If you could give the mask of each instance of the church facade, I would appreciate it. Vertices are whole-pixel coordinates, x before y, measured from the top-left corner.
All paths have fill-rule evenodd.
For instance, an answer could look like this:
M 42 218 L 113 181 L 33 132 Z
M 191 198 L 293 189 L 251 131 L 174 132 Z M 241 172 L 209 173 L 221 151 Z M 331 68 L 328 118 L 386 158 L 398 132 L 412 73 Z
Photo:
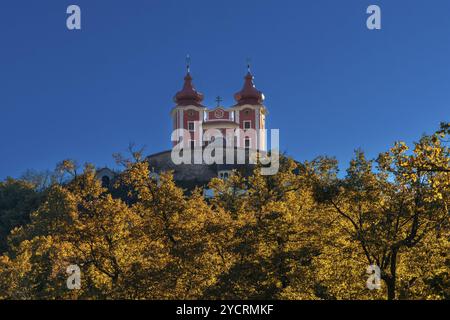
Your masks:
M 234 95 L 236 102 L 233 106 L 226 108 L 218 104 L 215 108 L 209 108 L 202 104 L 204 96 L 194 88 L 191 75 L 189 69 L 184 79 L 184 84 L 182 90 L 176 93 L 174 100 L 176 104 L 171 111 L 171 116 L 174 130 L 187 130 L 189 133 L 188 139 L 184 139 L 183 147 L 188 147 L 192 148 L 204 146 L 210 142 L 210 137 L 204 137 L 205 132 L 217 130 L 224 136 L 223 146 L 232 146 L 236 148 L 243 148 L 266 151 L 265 123 L 267 111 L 265 106 L 263 105 L 264 95 L 261 91 L 257 90 L 253 82 L 254 78 L 248 67 L 248 72 L 244 80 L 244 84 L 242 89 Z M 174 146 L 181 141 L 173 141 Z M 233 131 L 234 130 L 233 134 L 228 134 Z

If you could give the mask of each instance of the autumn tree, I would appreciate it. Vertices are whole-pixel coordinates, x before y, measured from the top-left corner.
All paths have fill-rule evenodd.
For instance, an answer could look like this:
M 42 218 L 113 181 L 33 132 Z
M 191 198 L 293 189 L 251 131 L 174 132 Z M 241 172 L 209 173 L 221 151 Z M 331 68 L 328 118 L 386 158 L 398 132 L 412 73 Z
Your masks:
M 208 290 L 207 294 L 214 297 L 230 299 L 243 299 L 310 298 L 314 297 L 314 288 L 310 266 L 311 261 L 318 249 L 312 240 L 314 231 L 314 216 L 312 198 L 304 175 L 299 174 L 299 165 L 285 157 L 281 162 L 280 172 L 272 176 L 262 176 L 258 167 L 250 177 L 243 177 L 236 173 L 225 181 L 217 179 L 210 182 L 215 194 L 211 201 L 215 208 L 222 208 L 232 221 L 229 231 L 225 233 L 226 238 L 221 243 L 221 251 L 225 253 L 232 264 L 228 271 L 221 275 L 217 284 Z
M 217 230 L 216 226 L 227 222 L 218 220 L 218 215 L 213 212 L 210 206 L 206 203 L 200 190 L 195 191 L 189 196 L 175 184 L 171 173 L 162 173 L 158 180 L 149 178 L 150 174 L 147 162 L 137 162 L 129 166 L 122 178 L 121 184 L 127 185 L 130 192 L 129 196 L 139 200 L 132 206 L 132 210 L 138 213 L 143 220 L 143 231 L 148 245 L 143 252 L 153 263 L 147 265 L 140 271 L 147 284 L 147 297 L 158 298 L 198 298 L 206 287 L 215 281 L 216 275 L 222 271 L 222 261 L 212 234 Z
M 448 239 L 449 215 L 449 149 L 442 144 L 442 132 L 431 136 L 425 136 L 416 144 L 412 153 L 408 153 L 408 147 L 403 143 L 398 143 L 388 152 L 381 154 L 376 161 L 366 159 L 364 153 L 358 151 L 348 170 L 345 179 L 318 183 L 319 191 L 316 195 L 319 200 L 329 204 L 339 216 L 342 222 L 341 228 L 351 246 L 356 243 L 369 264 L 378 266 L 381 270 L 381 278 L 385 281 L 388 300 L 398 297 L 400 278 L 403 288 L 413 285 L 417 279 L 408 268 L 408 263 L 403 261 L 401 257 L 407 258 L 416 249 L 426 253 L 433 243 L 446 234 Z M 444 245 L 440 247 L 445 250 L 448 246 Z M 428 268 L 436 267 L 428 264 Z

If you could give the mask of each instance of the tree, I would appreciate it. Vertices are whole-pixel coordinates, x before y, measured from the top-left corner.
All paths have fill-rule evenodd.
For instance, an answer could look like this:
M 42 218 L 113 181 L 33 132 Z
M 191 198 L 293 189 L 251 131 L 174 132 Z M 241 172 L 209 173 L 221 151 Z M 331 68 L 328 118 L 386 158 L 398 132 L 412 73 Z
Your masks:
M 376 264 L 381 270 L 381 277 L 386 284 L 388 299 L 395 299 L 398 292 L 399 269 L 406 272 L 400 276 L 404 282 L 408 272 L 401 264 L 400 255 L 405 257 L 416 248 L 426 252 L 431 239 L 439 236 L 449 225 L 449 206 L 450 202 L 449 191 L 449 149 L 443 146 L 437 134 L 432 136 L 425 136 L 416 144 L 412 154 L 407 154 L 408 148 L 404 143 L 397 143 L 390 151 L 380 155 L 376 162 L 377 168 L 373 168 L 374 161 L 366 159 L 363 152 L 357 151 L 355 159 L 351 163 L 345 179 L 324 183 L 319 181 L 318 199 L 326 202 L 332 207 L 342 220 L 342 229 L 348 236 L 351 243 L 357 243 L 369 265 Z M 411 276 L 408 281 L 415 281 Z
M 84 173 L 78 176 L 65 186 L 56 185 L 52 187 L 44 204 L 32 214 L 30 224 L 16 230 L 12 235 L 11 254 L 3 257 L 5 265 L 2 272 L 7 274 L 9 279 L 21 279 L 15 286 L 22 289 L 11 292 L 9 297 L 15 297 L 17 293 L 26 289 L 30 298 L 69 298 L 73 297 L 84 298 L 124 298 L 132 295 L 132 288 L 125 285 L 130 272 L 141 260 L 144 243 L 139 238 L 140 233 L 135 231 L 139 225 L 139 216 L 133 212 L 120 200 L 110 197 L 95 178 L 93 167 L 87 166 Z M 78 265 L 82 271 L 83 283 L 82 290 L 74 293 L 66 289 L 66 270 L 69 265 Z M 29 266 L 23 270 L 9 266 L 18 264 Z M 15 272 L 24 272 L 21 276 L 14 275 Z
M 176 186 L 171 173 L 165 173 L 161 175 L 159 181 L 149 178 L 150 174 L 147 162 L 137 162 L 130 165 L 122 177 L 120 184 L 127 186 L 130 191 L 130 196 L 139 200 L 131 208 L 143 218 L 143 232 L 147 245 L 143 252 L 145 256 L 150 257 L 149 264 L 141 269 L 147 288 L 146 297 L 163 299 L 170 298 L 176 298 L 191 299 L 200 297 L 204 289 L 214 281 L 217 275 L 221 270 L 220 258 L 217 254 L 215 243 L 211 237 L 211 230 L 215 230 L 214 225 L 217 217 L 206 202 L 199 190 L 195 191 L 188 197 L 183 190 Z
M 314 283 L 311 262 L 314 256 L 319 252 L 314 242 L 314 221 L 313 200 L 304 174 L 298 174 L 299 169 L 298 164 L 288 159 L 282 159 L 279 174 L 272 176 L 262 176 L 257 167 L 252 177 L 244 178 L 236 173 L 229 179 L 225 181 L 217 179 L 211 182 L 211 186 L 215 192 L 212 202 L 215 207 L 225 210 L 232 222 L 224 240 L 221 249 L 232 263 L 228 270 L 220 276 L 219 281 L 207 291 L 207 296 L 228 299 L 266 299 L 289 298 L 314 298 Z
M 7 248 L 7 237 L 14 228 L 24 225 L 30 221 L 29 215 L 39 206 L 41 199 L 41 194 L 35 190 L 35 186 L 30 183 L 20 180 L 15 180 L 11 178 L 7 178 L 5 182 L 0 182 L 0 253 L 4 252 Z

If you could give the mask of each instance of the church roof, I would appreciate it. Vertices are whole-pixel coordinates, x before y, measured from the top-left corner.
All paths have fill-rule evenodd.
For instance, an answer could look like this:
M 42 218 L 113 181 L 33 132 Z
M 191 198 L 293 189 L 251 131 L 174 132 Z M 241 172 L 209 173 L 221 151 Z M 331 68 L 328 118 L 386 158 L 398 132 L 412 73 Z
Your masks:
M 178 104 L 176 105 L 185 106 L 190 105 L 201 106 L 201 102 L 202 102 L 204 97 L 202 93 L 198 92 L 194 87 L 192 83 L 192 79 L 193 79 L 188 71 L 184 79 L 184 85 L 181 91 L 177 92 L 177 93 L 174 98 L 174 101 Z
M 254 84 L 253 80 L 254 78 L 249 69 L 248 72 L 244 79 L 245 79 L 244 85 L 241 91 L 237 92 L 234 97 L 238 104 L 238 105 L 251 104 L 249 105 L 261 104 L 265 99 L 264 95 L 261 91 L 257 90 Z

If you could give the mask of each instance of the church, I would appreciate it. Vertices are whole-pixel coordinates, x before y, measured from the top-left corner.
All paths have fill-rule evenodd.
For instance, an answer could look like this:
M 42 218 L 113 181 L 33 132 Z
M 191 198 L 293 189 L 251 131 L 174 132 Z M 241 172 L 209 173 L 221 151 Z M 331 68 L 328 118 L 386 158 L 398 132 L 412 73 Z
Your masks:
M 189 68 L 184 79 L 184 84 L 182 90 L 177 93 L 174 98 L 175 106 L 171 111 L 171 115 L 174 130 L 181 129 L 187 129 L 190 133 L 190 139 L 186 142 L 185 147 L 198 147 L 204 145 L 203 133 L 207 130 L 220 130 L 225 137 L 225 129 L 237 129 L 246 130 L 253 129 L 258 133 L 263 133 L 258 129 L 265 129 L 265 119 L 267 111 L 263 103 L 264 99 L 264 95 L 261 91 L 257 90 L 253 82 L 254 78 L 250 71 L 249 65 L 248 70 L 242 89 L 234 95 L 236 104 L 228 108 L 219 105 L 220 99 L 217 100 L 218 104 L 215 108 L 209 108 L 202 104 L 204 96 L 194 88 Z M 234 141 L 226 141 L 225 144 L 232 143 L 237 148 L 247 148 L 266 151 L 265 137 L 258 135 L 254 137 L 246 136 L 234 137 Z
M 214 136 L 206 137 L 207 132 L 219 132 L 223 138 L 221 144 L 224 149 L 235 151 L 234 156 L 241 151 L 245 154 L 245 162 L 220 161 L 211 164 L 203 163 L 189 163 L 175 164 L 172 157 L 173 149 L 146 156 L 153 177 L 157 179 L 161 172 L 173 171 L 174 179 L 179 186 L 191 190 L 197 186 L 202 187 L 206 186 L 211 179 L 217 177 L 226 180 L 235 170 L 244 175 L 251 174 L 255 164 L 249 160 L 252 151 L 262 153 L 267 152 L 266 123 L 267 110 L 264 104 L 264 94 L 255 87 L 253 75 L 248 65 L 243 85 L 241 90 L 234 94 L 235 104 L 228 107 L 220 105 L 221 99 L 217 98 L 217 106 L 209 107 L 203 104 L 204 95 L 195 88 L 188 63 L 182 89 L 173 97 L 174 105 L 169 113 L 174 132 L 185 132 L 182 137 L 172 135 L 172 144 L 173 148 L 177 146 L 185 150 L 204 150 L 211 143 L 217 143 Z M 115 173 L 107 168 L 97 170 L 97 176 L 106 187 L 114 179 Z

